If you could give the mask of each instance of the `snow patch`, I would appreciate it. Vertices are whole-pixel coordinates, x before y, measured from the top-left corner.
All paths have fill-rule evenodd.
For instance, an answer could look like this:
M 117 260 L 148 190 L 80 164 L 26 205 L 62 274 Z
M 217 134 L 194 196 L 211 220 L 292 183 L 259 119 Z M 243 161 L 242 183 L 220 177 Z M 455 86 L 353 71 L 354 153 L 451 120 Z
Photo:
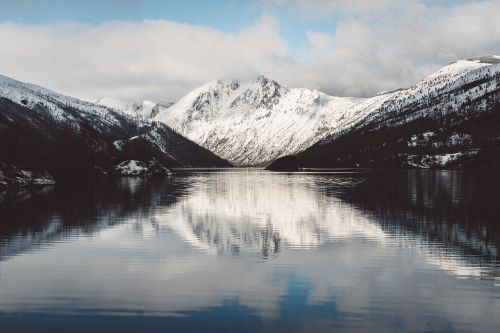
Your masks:
M 171 171 L 154 160 L 146 161 L 147 162 L 136 160 L 127 160 L 120 163 L 114 167 L 116 173 L 122 176 L 140 176 L 163 175 L 170 175 Z
M 35 171 L 22 169 L 14 165 L 9 164 L 0 162 L 0 188 L 6 189 L 12 187 L 44 186 L 51 185 L 55 185 L 55 178 L 46 171 Z
M 453 153 L 430 155 L 425 155 L 421 156 L 411 155 L 408 156 L 408 165 L 418 168 L 449 167 L 451 163 L 455 162 L 465 157 L 469 158 L 478 154 L 479 149 L 471 149 L 467 151 Z

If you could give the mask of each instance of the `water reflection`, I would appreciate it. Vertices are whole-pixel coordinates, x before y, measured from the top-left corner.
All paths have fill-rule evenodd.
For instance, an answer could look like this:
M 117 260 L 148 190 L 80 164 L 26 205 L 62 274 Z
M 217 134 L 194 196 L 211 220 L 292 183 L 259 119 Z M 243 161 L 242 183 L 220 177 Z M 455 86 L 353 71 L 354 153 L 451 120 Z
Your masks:
M 198 248 L 223 254 L 227 253 L 238 255 L 247 252 L 256 253 L 263 257 L 278 253 L 282 246 L 294 248 L 307 248 L 316 247 L 326 242 L 336 240 L 346 240 L 353 237 L 361 237 L 380 241 L 385 238 L 385 234 L 380 227 L 362 215 L 360 211 L 350 204 L 336 198 L 329 197 L 318 191 L 312 185 L 317 180 L 315 176 L 298 174 L 294 176 L 256 172 L 239 173 L 232 172 L 222 175 L 214 174 L 204 178 L 190 190 L 188 195 L 167 209 L 158 219 L 181 236 L 192 245 Z M 351 185 L 359 182 L 359 179 L 339 177 L 330 179 L 330 186 L 340 186 L 347 183 Z
M 283 174 L 249 170 L 234 170 L 221 172 L 185 172 L 166 180 L 125 179 L 119 182 L 98 183 L 76 188 L 63 188 L 2 198 L 0 233 L 0 325 L 14 331 L 157 331 L 196 332 L 202 330 L 226 332 L 325 331 L 470 331 L 487 332 L 499 327 L 500 293 L 498 274 L 498 208 L 494 199 L 499 178 L 471 174 L 439 172 L 406 172 L 346 174 Z
M 189 180 L 182 182 L 172 182 L 167 179 L 154 179 L 124 178 L 117 180 L 99 181 L 94 183 L 78 184 L 74 186 L 57 188 L 49 187 L 36 190 L 22 190 L 11 193 L 4 192 L 0 197 L 0 215 L 2 219 L 0 225 L 0 259 L 59 242 L 72 237 L 90 236 L 130 218 L 137 220 L 140 226 L 149 219 L 153 218 L 150 208 L 158 206 L 163 207 L 170 205 L 178 199 L 189 185 Z
M 465 276 L 469 275 L 485 278 L 494 278 L 500 276 L 498 268 L 500 226 L 498 222 L 500 207 L 497 202 L 500 177 L 492 174 L 451 171 L 409 171 L 371 174 L 363 183 L 342 194 L 343 199 L 352 203 L 362 211 L 369 214 L 384 231 L 397 236 L 405 246 L 415 246 L 432 261 L 438 262 L 452 272 Z M 337 196 L 337 192 L 334 187 L 330 192 Z

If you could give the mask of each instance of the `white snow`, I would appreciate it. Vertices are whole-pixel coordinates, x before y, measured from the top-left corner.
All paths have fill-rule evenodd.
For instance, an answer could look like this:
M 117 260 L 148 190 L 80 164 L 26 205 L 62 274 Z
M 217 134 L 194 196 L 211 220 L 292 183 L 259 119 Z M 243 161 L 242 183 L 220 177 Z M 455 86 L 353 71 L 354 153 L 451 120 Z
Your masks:
M 410 147 L 415 147 L 419 145 L 426 145 L 429 141 L 431 138 L 435 136 L 435 133 L 431 131 L 423 133 L 422 133 L 418 135 L 412 135 L 409 140 L 407 144 Z
M 81 116 L 91 118 L 96 127 L 101 123 L 112 125 L 117 122 L 116 115 L 107 107 L 101 106 L 96 104 L 60 94 L 45 88 L 32 84 L 24 83 L 2 75 L 0 75 L 0 96 L 13 102 L 31 109 L 38 105 L 45 109 L 56 121 L 69 123 L 78 131 L 78 125 L 71 113 L 65 111 L 65 108 L 71 108 L 79 111 Z
M 170 174 L 170 170 L 159 164 L 154 160 L 147 161 L 147 162 L 135 160 L 127 160 L 118 164 L 114 168 L 117 173 L 122 176 L 139 176 L 159 174 L 166 175 Z
M 155 108 L 160 108 L 162 104 L 153 101 L 145 100 L 141 102 L 126 102 L 118 99 L 110 98 L 104 98 L 99 100 L 93 101 L 97 104 L 108 107 L 134 117 L 138 119 L 144 121 L 149 121 L 154 115 Z
M 361 99 L 329 96 L 316 90 L 283 87 L 276 82 L 262 78 L 249 82 L 227 81 L 212 81 L 192 91 L 171 107 L 163 110 L 153 119 L 165 123 L 186 137 L 237 165 L 254 165 L 272 160 L 285 155 L 294 154 L 306 149 L 318 142 L 327 143 L 348 129 L 375 121 L 381 126 L 386 123 L 385 119 L 403 110 L 416 110 L 400 121 L 410 121 L 419 117 L 435 114 L 434 106 L 441 113 L 449 112 L 471 99 L 475 98 L 496 87 L 493 79 L 476 88 L 454 94 L 453 99 L 447 100 L 434 100 L 429 105 L 425 104 L 434 98 L 442 98 L 443 93 L 453 91 L 470 82 L 493 75 L 500 72 L 500 65 L 475 59 L 457 61 L 428 76 L 411 87 L 377 95 L 366 99 Z
M 356 98 L 332 97 L 315 90 L 284 87 L 273 81 L 262 78 L 249 82 L 225 81 L 213 81 L 191 92 L 171 107 L 162 111 L 154 120 L 162 121 L 186 137 L 238 165 L 252 165 L 272 160 L 284 155 L 293 154 L 309 147 L 341 125 L 347 120 L 343 116 L 348 109 L 365 100 Z
M 112 108 L 116 110 L 120 110 L 121 111 L 126 112 L 131 105 L 130 104 L 120 100 L 112 98 L 104 98 L 100 100 L 93 101 L 94 103 Z
M 374 124 L 373 129 L 384 126 L 394 126 L 409 122 L 415 119 L 425 117 L 440 117 L 447 113 L 454 112 L 466 103 L 482 96 L 488 92 L 498 88 L 498 81 L 491 78 L 500 73 L 500 63 L 483 62 L 474 60 L 463 60 L 453 63 L 430 75 L 409 88 L 396 91 L 384 96 L 389 96 L 382 103 L 369 110 L 365 110 L 366 117 L 361 118 L 358 122 L 351 125 L 359 127 L 370 123 Z M 488 108 L 484 102 L 480 107 L 475 108 L 469 112 L 479 113 Z M 469 83 L 473 83 L 473 87 L 464 89 Z M 481 84 L 481 80 L 486 81 Z M 368 101 L 377 97 L 372 97 Z
M 144 173 L 147 171 L 147 167 L 146 167 L 140 162 L 136 160 L 128 160 L 122 162 L 115 167 L 115 170 L 119 171 L 121 175 L 126 176 L 130 176 L 139 175 Z
M 12 165 L 8 168 L 12 170 L 5 172 L 0 169 L 0 185 L 3 185 L 3 187 L 7 187 L 9 182 L 17 186 L 38 186 L 55 185 L 55 179 L 46 171 L 36 173 L 32 171 L 28 170 L 21 169 Z M 0 163 L 0 167 L 5 165 L 4 163 Z
M 38 177 L 33 178 L 32 183 L 35 185 L 55 185 L 55 180 L 52 176 L 47 173 L 44 174 Z
M 419 157 L 412 155 L 408 156 L 408 165 L 418 168 L 444 167 L 448 167 L 450 163 L 451 163 L 465 156 L 472 156 L 476 155 L 480 151 L 477 149 L 469 149 L 469 150 L 461 152 L 442 154 L 430 155 L 426 155 Z M 416 157 L 417 161 L 413 161 Z
M 262 77 L 249 82 L 227 81 L 212 81 L 194 90 L 170 107 L 150 101 L 131 103 L 109 98 L 98 101 L 99 105 L 62 95 L 36 85 L 28 84 L 0 75 L 0 96 L 32 109 L 37 105 L 43 106 L 55 120 L 71 124 L 78 131 L 78 125 L 71 113 L 64 111 L 67 106 L 79 111 L 82 116 L 91 117 L 94 124 L 104 123 L 110 125 L 116 123 L 119 115 L 116 110 L 126 113 L 139 120 L 149 120 L 153 112 L 160 112 L 153 120 L 163 122 L 186 137 L 237 165 L 254 165 L 270 161 L 282 156 L 297 153 L 308 148 L 318 142 L 327 142 L 346 131 L 370 123 L 380 126 L 393 126 L 422 117 L 437 116 L 456 110 L 463 104 L 497 88 L 497 80 L 488 79 L 500 73 L 500 63 L 478 59 L 457 61 L 428 76 L 411 87 L 367 98 L 333 97 L 315 90 L 300 88 L 289 88 Z M 481 107 L 476 108 L 471 112 L 480 112 L 487 107 L 485 102 Z M 403 117 L 395 117 L 405 110 L 412 110 Z M 473 83 L 471 88 L 461 89 L 469 83 Z M 498 59 L 498 56 L 490 56 L 483 59 Z M 118 141 L 114 146 L 120 150 Z
M 448 140 L 447 144 L 450 146 L 458 146 L 468 144 L 472 142 L 472 136 L 469 134 L 463 134 L 453 133 L 448 139 Z
M 444 77 L 448 76 L 448 77 L 461 75 L 468 72 L 482 67 L 488 66 L 490 64 L 482 63 L 478 60 L 459 60 L 448 65 L 442 68 L 438 71 L 429 75 L 421 82 L 424 83 L 437 79 L 441 79 Z

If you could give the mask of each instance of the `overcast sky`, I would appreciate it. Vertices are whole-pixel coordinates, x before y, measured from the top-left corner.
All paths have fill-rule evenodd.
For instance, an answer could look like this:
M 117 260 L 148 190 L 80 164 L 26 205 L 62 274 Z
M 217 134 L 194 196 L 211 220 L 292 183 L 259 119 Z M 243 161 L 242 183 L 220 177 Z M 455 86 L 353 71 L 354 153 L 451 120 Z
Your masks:
M 380 91 L 407 86 L 454 60 L 483 55 L 500 53 L 500 0 L 472 1 L 464 0 L 339 0 L 167 1 L 96 0 L 78 1 L 48 0 L 0 0 L 0 73 L 50 88 L 63 93 L 90 100 L 105 97 L 112 97 L 131 101 L 145 99 L 174 101 L 194 88 L 208 81 L 220 78 L 250 79 L 259 73 L 290 86 L 316 88 L 332 95 L 349 96 L 368 96 Z

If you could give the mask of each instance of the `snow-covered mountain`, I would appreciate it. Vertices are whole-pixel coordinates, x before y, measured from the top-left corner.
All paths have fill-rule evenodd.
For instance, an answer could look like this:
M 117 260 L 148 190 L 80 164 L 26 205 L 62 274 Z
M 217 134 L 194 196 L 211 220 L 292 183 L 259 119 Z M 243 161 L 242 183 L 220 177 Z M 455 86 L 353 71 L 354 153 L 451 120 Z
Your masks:
M 428 76 L 413 86 L 366 100 L 365 104 L 371 103 L 374 99 L 383 98 L 367 107 L 358 104 L 352 108 L 363 108 L 342 131 L 335 131 L 312 147 L 298 155 L 308 166 L 352 166 L 395 167 L 445 167 L 500 166 L 500 56 L 489 56 L 480 58 L 457 61 Z
M 488 100 L 495 97 L 490 93 L 497 87 L 494 79 L 499 67 L 500 58 L 496 55 L 481 58 L 457 61 L 428 76 L 411 87 L 377 95 L 369 98 L 332 97 L 318 91 L 300 88 L 289 88 L 263 77 L 250 82 L 226 81 L 214 81 L 204 85 L 191 92 L 169 108 L 162 110 L 154 119 L 165 123 L 183 135 L 236 165 L 260 165 L 286 155 L 298 154 L 316 144 L 324 145 L 347 133 L 366 125 L 375 126 L 370 130 L 375 131 L 388 126 L 395 127 L 423 118 L 441 119 L 455 112 L 458 117 L 480 113 L 488 108 Z M 440 139 L 440 148 L 448 140 L 468 138 L 467 133 L 445 133 L 449 137 Z M 470 101 L 481 102 L 472 110 L 464 111 Z M 414 161 L 407 165 L 423 167 L 430 165 Z M 424 129 L 410 134 L 417 135 L 428 131 Z M 444 156 L 443 163 L 454 157 Z M 320 154 L 317 159 L 325 157 Z
M 167 167 L 184 166 L 228 166 L 227 162 L 175 132 L 166 125 L 158 122 L 146 123 L 114 109 L 63 95 L 35 85 L 25 83 L 0 75 L 0 186 L 9 186 L 10 182 L 27 185 L 47 182 L 51 177 L 60 178 L 81 175 L 121 172 L 119 166 L 121 162 L 132 160 L 128 165 L 152 166 L 151 170 L 162 171 Z
M 118 99 L 110 98 L 103 98 L 103 99 L 92 101 L 96 104 L 108 107 L 117 110 L 121 111 L 138 119 L 144 121 L 148 121 L 155 117 L 161 110 L 169 107 L 174 103 L 152 102 L 154 101 L 145 100 L 141 102 L 126 102 Z
M 156 170 L 172 166 L 229 166 L 227 162 L 215 154 L 237 165 L 260 165 L 286 155 L 296 155 L 308 166 L 431 167 L 500 166 L 500 56 L 489 56 L 455 62 L 428 76 L 411 87 L 366 98 L 332 97 L 315 90 L 286 87 L 263 77 L 249 82 L 227 81 L 213 81 L 191 92 L 170 107 L 155 102 L 127 103 L 107 98 L 94 103 L 62 95 L 44 88 L 0 76 L 0 178 L 7 172 L 34 184 L 38 175 L 47 181 L 47 173 L 62 175 L 72 172 L 134 172 L 151 167 Z
M 226 81 L 213 81 L 191 92 L 169 108 L 161 112 L 154 119 L 165 123 L 183 135 L 236 165 L 255 165 L 270 161 L 284 155 L 292 154 L 302 151 L 343 125 L 346 121 L 356 116 L 354 106 L 364 102 L 363 99 L 354 98 L 332 97 L 315 90 L 294 88 L 288 88 L 263 77 L 250 82 Z
M 333 97 L 314 90 L 286 87 L 263 77 L 250 82 L 226 81 L 214 81 L 202 86 L 188 94 L 170 108 L 162 110 L 154 119 L 164 122 L 183 135 L 237 165 L 257 165 L 274 160 L 282 156 L 300 153 L 318 142 L 323 145 L 346 133 L 367 124 L 378 124 L 372 131 L 387 126 L 398 126 L 416 119 L 444 116 L 461 109 L 470 100 L 481 100 L 481 105 L 468 113 L 480 112 L 485 109 L 491 90 L 496 89 L 495 76 L 498 71 L 500 59 L 497 55 L 455 62 L 430 75 L 409 88 L 381 94 L 365 99 L 355 98 Z

